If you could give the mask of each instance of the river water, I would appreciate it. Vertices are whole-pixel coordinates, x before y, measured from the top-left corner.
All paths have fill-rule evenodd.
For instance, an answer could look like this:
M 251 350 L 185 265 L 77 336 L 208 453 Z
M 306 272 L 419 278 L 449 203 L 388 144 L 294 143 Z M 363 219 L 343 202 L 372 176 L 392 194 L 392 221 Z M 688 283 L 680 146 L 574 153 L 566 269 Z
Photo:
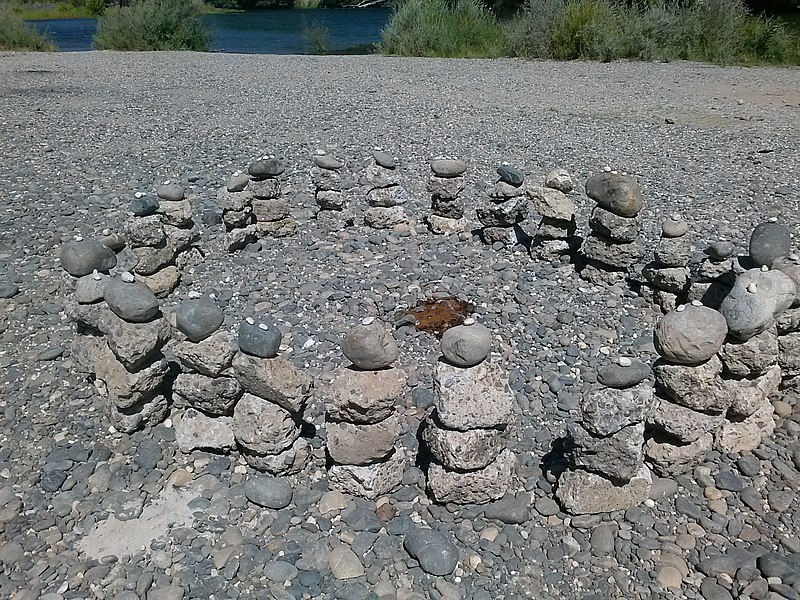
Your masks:
M 265 54 L 303 54 L 313 52 L 303 33 L 312 26 L 319 25 L 327 29 L 327 45 L 330 52 L 337 53 L 357 51 L 367 45 L 379 42 L 381 32 L 389 20 L 390 14 L 388 9 L 375 8 L 371 9 L 283 9 L 207 15 L 203 17 L 212 35 L 211 51 L 218 52 Z M 96 29 L 96 19 L 60 19 L 54 20 L 30 21 L 31 25 L 48 33 L 61 51 L 86 51 L 92 49 L 92 38 Z

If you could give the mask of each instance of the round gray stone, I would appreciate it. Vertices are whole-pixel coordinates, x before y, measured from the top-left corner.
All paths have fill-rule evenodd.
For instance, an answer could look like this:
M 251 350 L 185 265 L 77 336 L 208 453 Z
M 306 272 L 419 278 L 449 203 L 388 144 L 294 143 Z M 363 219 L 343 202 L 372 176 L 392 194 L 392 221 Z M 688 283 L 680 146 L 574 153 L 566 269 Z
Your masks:
M 378 165 L 387 169 L 395 169 L 397 165 L 395 160 L 392 156 L 385 152 L 379 151 L 373 151 L 373 158 Z
M 672 311 L 663 317 L 656 325 L 654 331 L 654 345 L 659 354 L 670 362 L 690 365 L 699 364 L 709 359 L 721 349 L 728 331 L 727 323 L 724 316 L 716 310 L 703 306 L 686 305 L 682 311 Z
M 598 372 L 598 381 L 605 386 L 613 388 L 621 389 L 637 385 L 649 377 L 651 370 L 647 364 L 639 360 L 632 360 L 630 366 L 622 366 L 616 363 L 607 364 L 600 368 Z
M 327 155 L 314 155 L 312 159 L 315 165 L 323 169 L 332 170 L 336 170 L 340 169 L 343 165 L 343 163 L 331 155 L 325 154 Z
M 456 159 L 434 159 L 430 164 L 432 170 L 435 176 L 443 178 L 452 178 L 460 176 L 464 174 L 468 166 L 463 161 Z
M 227 191 L 232 193 L 244 191 L 249 183 L 250 179 L 247 174 L 239 172 L 231 175 L 226 183 L 226 187 Z
M 778 223 L 766 222 L 755 227 L 751 235 L 749 245 L 749 253 L 752 261 L 759 267 L 764 266 L 771 267 L 775 259 L 786 257 L 791 253 L 791 230 L 785 225 Z
M 662 236 L 668 238 L 675 238 L 684 236 L 688 231 L 688 224 L 684 219 L 671 216 L 662 223 Z
M 458 550 L 447 534 L 429 529 L 418 528 L 405 535 L 404 546 L 408 553 L 418 561 L 421 568 L 427 573 L 438 576 L 445 576 L 453 572 L 458 561 Z
M 284 508 L 290 504 L 292 500 L 293 492 L 292 486 L 288 479 L 277 477 L 272 477 L 264 475 L 257 475 L 246 482 L 244 488 L 245 496 L 253 503 L 263 507 L 278 510 Z
M 585 184 L 586 194 L 600 205 L 613 213 L 623 217 L 633 217 L 637 215 L 643 206 L 642 196 L 639 186 L 632 177 L 616 173 L 604 172 L 590 177 Z
M 248 171 L 251 176 L 258 179 L 279 177 L 285 171 L 285 167 L 279 159 L 272 158 L 274 159 L 265 159 L 257 160 L 251 163 L 248 168 Z
M 706 251 L 707 255 L 714 260 L 724 260 L 732 256 L 735 250 L 735 246 L 733 243 L 725 241 L 718 241 L 710 243 Z
M 360 325 L 352 329 L 346 336 L 342 344 L 343 353 L 358 369 L 369 370 L 379 370 L 390 366 L 398 358 L 398 348 L 391 332 L 379 322 L 374 322 L 368 325 Z
M 135 281 L 130 283 L 115 278 L 108 281 L 103 289 L 103 297 L 111 310 L 123 320 L 134 323 L 143 323 L 152 320 L 159 312 L 159 303 L 153 291 L 143 283 Z
M 152 215 L 156 213 L 160 204 L 158 198 L 150 196 L 135 197 L 131 202 L 130 209 L 136 217 L 143 217 Z
M 75 277 L 80 277 L 90 274 L 95 270 L 99 272 L 107 272 L 116 266 L 117 260 L 115 253 L 109 248 L 97 240 L 67 241 L 62 247 L 60 258 L 62 266 L 69 274 Z
M 519 169 L 506 165 L 502 165 L 496 169 L 501 181 L 505 182 L 515 187 L 521 186 L 524 181 L 525 177 L 524 173 Z
M 469 367 L 479 364 L 488 356 L 491 347 L 492 335 L 490 329 L 480 324 L 476 323 L 472 325 L 463 325 L 450 328 L 442 336 L 440 348 L 445 359 L 453 365 L 463 367 Z
M 168 201 L 179 201 L 184 199 L 185 193 L 184 187 L 176 183 L 172 183 L 168 184 L 163 184 L 158 186 L 157 191 L 157 196 L 162 199 Z
M 208 337 L 220 327 L 224 320 L 224 314 L 214 301 L 207 297 L 202 298 L 185 300 L 178 307 L 176 311 L 176 327 L 193 342 L 198 342 Z
M 238 339 L 239 349 L 246 354 L 262 358 L 273 358 L 278 355 L 282 337 L 280 329 L 271 322 L 259 319 L 254 319 L 254 323 L 250 323 L 246 321 L 242 322 L 239 329 Z

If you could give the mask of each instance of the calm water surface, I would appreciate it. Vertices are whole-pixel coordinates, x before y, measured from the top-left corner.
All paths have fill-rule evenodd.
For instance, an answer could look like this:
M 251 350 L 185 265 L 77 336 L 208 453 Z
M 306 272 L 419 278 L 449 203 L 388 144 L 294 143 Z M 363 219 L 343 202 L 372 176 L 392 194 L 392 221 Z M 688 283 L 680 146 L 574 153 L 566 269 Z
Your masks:
M 216 52 L 279 54 L 304 54 L 312 51 L 304 36 L 304 30 L 318 24 L 327 29 L 328 48 L 332 52 L 341 52 L 360 46 L 379 42 L 381 30 L 387 25 L 390 14 L 386 9 L 318 9 L 297 10 L 288 9 L 209 15 L 203 17 L 212 34 L 211 50 Z M 91 40 L 96 30 L 96 19 L 57 19 L 31 22 L 36 28 L 49 34 L 61 51 L 85 51 L 93 49 Z

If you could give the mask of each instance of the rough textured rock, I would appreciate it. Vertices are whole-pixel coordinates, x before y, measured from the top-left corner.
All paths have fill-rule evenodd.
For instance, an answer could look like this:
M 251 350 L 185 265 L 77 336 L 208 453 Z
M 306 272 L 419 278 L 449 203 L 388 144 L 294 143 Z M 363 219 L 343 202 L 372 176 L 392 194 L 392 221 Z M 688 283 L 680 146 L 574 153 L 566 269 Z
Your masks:
M 752 415 L 767 402 L 769 397 L 777 391 L 781 383 L 781 369 L 777 364 L 767 368 L 764 373 L 753 379 L 733 379 L 725 380 L 724 383 L 732 400 L 730 410 L 737 415 L 746 417 Z
M 471 503 L 480 504 L 496 500 L 502 497 L 510 487 L 513 481 L 516 459 L 510 450 L 504 450 L 496 459 L 483 469 L 465 472 L 448 471 L 436 463 L 431 463 L 428 470 L 427 486 L 435 501 L 441 503 L 452 502 L 458 504 L 464 504 Z
M 645 249 L 638 237 L 634 242 L 628 243 L 612 243 L 596 235 L 590 235 L 585 239 L 581 248 L 586 257 L 590 259 L 618 269 L 624 269 L 634 264 L 643 258 L 645 254 Z
M 472 367 L 483 361 L 488 355 L 491 347 L 492 337 L 491 331 L 483 325 L 476 323 L 472 325 L 462 325 L 450 328 L 442 335 L 440 347 L 444 358 L 453 365 L 461 367 Z
M 647 415 L 646 422 L 648 426 L 668 434 L 684 444 L 693 442 L 706 435 L 713 432 L 723 423 L 725 415 L 722 411 L 709 413 L 696 411 L 663 399 L 658 399 L 656 405 Z
M 398 448 L 389 458 L 383 461 L 364 466 L 350 465 L 332 465 L 328 471 L 329 484 L 332 488 L 345 493 L 369 499 L 375 499 L 391 491 L 401 483 L 407 460 L 405 452 L 402 448 Z
M 778 335 L 775 329 L 769 329 L 744 341 L 730 337 L 722 347 L 719 354 L 726 372 L 737 377 L 751 377 L 759 375 L 771 366 L 777 364 L 779 353 Z
M 309 442 L 303 438 L 298 438 L 289 448 L 276 454 L 261 454 L 240 446 L 239 451 L 249 465 L 255 469 L 277 475 L 287 475 L 300 472 L 309 461 L 311 454 L 311 448 Z
M 749 255 L 754 264 L 759 267 L 763 266 L 772 267 L 775 260 L 789 256 L 791 252 L 791 229 L 785 225 L 779 223 L 765 222 L 755 227 L 751 235 L 749 243 Z
M 722 369 L 722 363 L 716 355 L 704 363 L 695 366 L 671 364 L 660 360 L 655 363 L 653 369 L 657 382 L 671 400 L 683 406 L 696 410 L 706 412 L 719 412 L 727 409 L 732 401 L 719 376 Z
M 467 431 L 462 431 L 447 429 L 436 425 L 432 419 L 428 419 L 422 434 L 422 438 L 431 454 L 435 460 L 449 470 L 471 470 L 482 469 L 490 464 L 504 449 L 508 436 L 507 429 L 489 428 L 474 429 Z
M 632 218 L 622 217 L 600 206 L 598 206 L 593 209 L 589 219 L 589 226 L 591 230 L 597 233 L 601 236 L 620 243 L 629 243 L 633 242 L 638 238 L 641 228 L 641 219 L 637 217 Z
M 164 420 L 168 411 L 168 403 L 164 395 L 157 395 L 147 400 L 143 400 L 125 409 L 120 409 L 110 403 L 108 407 L 108 416 L 111 423 L 118 431 L 125 433 L 132 433 L 141 428 L 155 426 Z
M 342 345 L 343 352 L 356 368 L 367 370 L 375 370 L 389 367 L 397 359 L 398 353 L 397 345 L 390 330 L 379 322 L 374 322 L 368 325 L 360 325 L 352 329 L 346 336 Z
M 637 386 L 625 389 L 615 389 L 605 388 L 593 391 L 585 395 L 581 405 L 582 413 L 582 424 L 588 431 L 597 436 L 608 436 L 619 431 L 623 428 L 644 421 L 645 416 L 651 411 L 654 404 L 653 387 L 648 383 L 642 383 Z
M 282 192 L 281 182 L 276 179 L 265 179 L 261 180 L 252 180 L 248 188 L 255 198 L 252 203 L 254 213 L 257 219 L 269 221 L 278 220 L 287 216 L 289 210 L 285 200 L 280 199 Z
M 797 377 L 800 373 L 800 333 L 790 333 L 782 335 L 778 338 L 779 348 L 779 364 L 785 377 Z
M 566 470 L 559 479 L 556 495 L 561 503 L 568 512 L 575 515 L 584 514 L 597 514 L 624 510 L 639 505 L 647 499 L 652 483 L 652 479 L 649 469 L 643 465 L 636 476 L 623 485 L 618 485 L 596 474 L 581 470 Z
M 484 362 L 473 368 L 465 369 L 440 362 L 437 366 L 434 377 L 434 403 L 439 421 L 447 428 L 461 430 L 505 426 L 509 421 L 513 406 L 513 395 L 509 386 L 507 377 L 499 365 Z
M 235 447 L 235 442 L 231 417 L 210 417 L 196 410 L 190 408 L 173 416 L 173 422 L 176 441 L 180 450 L 186 454 L 196 449 L 204 449 L 216 451 L 226 451 Z
M 196 409 L 212 415 L 224 415 L 229 413 L 242 394 L 242 389 L 238 381 L 231 377 L 225 377 L 211 378 L 204 375 L 188 373 L 181 373 L 176 378 L 173 385 L 173 393 L 180 397 L 175 399 L 176 404 L 185 403 Z
M 329 454 L 333 461 L 339 464 L 362 465 L 370 464 L 385 459 L 395 447 L 400 434 L 400 428 L 399 419 L 395 414 L 375 424 L 365 425 L 358 425 L 346 422 L 328 422 L 326 426 L 326 446 Z
M 279 357 L 268 359 L 257 358 L 238 352 L 231 363 L 237 378 L 244 389 L 252 394 L 268 400 L 293 413 L 301 412 L 311 392 L 313 381 L 289 361 Z
M 770 328 L 779 313 L 789 308 L 795 300 L 796 290 L 793 281 L 781 271 L 762 271 L 758 269 L 752 269 L 740 274 L 728 295 L 721 304 L 720 311 L 726 319 L 731 334 L 741 339 L 746 340 Z
M 737 454 L 754 450 L 761 445 L 762 437 L 772 435 L 774 429 L 773 406 L 767 401 L 764 405 L 743 421 L 725 423 L 714 433 L 714 448 L 720 452 Z
M 543 217 L 564 221 L 571 221 L 575 215 L 576 209 L 575 203 L 567 196 L 559 190 L 546 187 L 532 186 L 528 186 L 525 191 L 530 202 L 532 210 Z
M 586 182 L 585 189 L 587 195 L 601 206 L 622 217 L 633 217 L 637 215 L 643 206 L 642 196 L 638 185 L 632 177 L 612 172 L 605 172 L 591 176 Z
M 687 237 L 667 237 L 660 239 L 654 252 L 655 260 L 667 267 L 678 267 L 685 266 L 690 260 L 692 256 L 692 247 L 691 240 Z
M 705 433 L 690 443 L 682 444 L 673 439 L 669 441 L 660 440 L 653 438 L 647 440 L 644 447 L 644 451 L 646 459 L 656 473 L 663 477 L 671 477 L 688 473 L 698 464 L 702 462 L 707 453 L 711 451 L 714 439 L 712 433 Z
M 364 218 L 365 225 L 378 229 L 391 229 L 402 223 L 406 223 L 409 219 L 401 207 L 371 207 L 365 211 Z
M 103 344 L 100 348 L 95 366 L 96 384 L 101 382 L 104 387 L 109 399 L 120 409 L 126 409 L 143 400 L 148 400 L 160 392 L 169 368 L 167 361 L 161 356 L 155 357 L 154 361 L 135 371 L 129 371 L 116 358 L 107 345 Z
M 359 371 L 345 368 L 340 369 L 336 377 L 330 385 L 323 388 L 319 392 L 325 404 L 328 416 L 331 420 L 346 421 L 359 424 L 373 424 L 387 418 L 394 412 L 397 401 L 407 390 L 405 371 L 395 368 L 378 371 Z
M 300 434 L 300 429 L 291 413 L 273 403 L 246 392 L 235 406 L 233 417 L 234 434 L 238 443 L 253 452 L 261 454 L 277 454 L 289 448 L 298 438 Z
M 170 295 L 180 282 L 180 273 L 178 268 L 173 265 L 169 265 L 151 275 L 138 275 L 137 279 L 150 288 L 157 298 L 164 298 Z
M 117 263 L 116 256 L 113 251 L 99 241 L 93 240 L 84 240 L 82 241 L 71 241 L 64 243 L 61 250 L 60 259 L 62 267 L 71 275 L 75 277 L 80 277 L 91 274 L 95 269 L 99 272 L 106 272 L 115 267 Z
M 640 423 L 621 428 L 618 432 L 602 437 L 598 437 L 591 434 L 579 424 L 569 424 L 568 429 L 573 447 L 572 452 L 572 460 L 576 466 L 592 471 L 617 480 L 629 480 L 637 474 L 642 464 L 643 458 L 642 448 L 644 440 L 644 423 Z
M 545 187 L 552 188 L 558 190 L 564 193 L 570 193 L 574 188 L 574 183 L 570 174 L 567 170 L 559 168 L 560 169 L 555 169 L 549 172 L 545 179 Z
M 398 185 L 394 185 L 390 187 L 378 187 L 369 191 L 366 197 L 367 204 L 371 207 L 376 208 L 393 208 L 407 203 L 410 198 L 408 192 L 404 187 Z
M 199 343 L 184 341 L 178 341 L 171 344 L 170 348 L 175 356 L 185 368 L 210 377 L 219 377 L 232 363 L 234 353 L 231 334 L 223 330 L 219 330 Z
M 725 317 L 716 310 L 703 306 L 685 305 L 681 311 L 671 311 L 659 320 L 654 329 L 654 346 L 661 356 L 674 363 L 692 365 L 699 364 L 709 359 L 720 350 L 727 334 L 727 325 Z

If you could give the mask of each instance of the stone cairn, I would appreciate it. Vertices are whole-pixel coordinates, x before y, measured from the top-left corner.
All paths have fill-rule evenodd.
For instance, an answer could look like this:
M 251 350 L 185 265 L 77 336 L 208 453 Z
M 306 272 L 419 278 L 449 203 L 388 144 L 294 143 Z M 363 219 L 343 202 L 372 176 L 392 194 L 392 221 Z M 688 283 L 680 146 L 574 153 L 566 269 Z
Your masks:
M 174 339 L 169 348 L 180 364 L 181 371 L 174 380 L 172 399 L 175 410 L 172 415 L 177 444 L 183 453 L 198 449 L 226 452 L 235 448 L 231 414 L 234 406 L 243 393 L 238 381 L 232 376 L 231 367 L 234 352 L 231 333 L 220 329 L 224 320 L 223 312 L 209 296 L 184 300 L 175 310 L 175 323 L 177 330 L 183 334 L 183 339 Z
M 650 370 L 644 363 L 621 357 L 617 363 L 604 367 L 598 374 L 598 381 L 608 387 L 594 390 L 585 395 L 581 404 L 582 419 L 568 425 L 570 467 L 559 477 L 556 495 L 566 510 L 572 514 L 590 514 L 626 510 L 647 500 L 652 482 L 650 470 L 644 463 L 643 448 L 646 416 L 653 406 L 653 387 L 646 379 Z
M 587 180 L 585 186 L 586 194 L 597 203 L 590 216 L 589 225 L 591 232 L 583 242 L 581 249 L 588 262 L 581 271 L 581 277 L 594 283 L 614 284 L 625 280 L 630 267 L 644 257 L 644 249 L 639 235 L 641 223 L 638 215 L 643 205 L 642 195 L 638 185 L 634 179 L 627 175 L 610 171 L 594 175 Z
M 431 194 L 431 214 L 426 217 L 428 227 L 432 233 L 445 235 L 467 231 L 470 227 L 469 221 L 464 217 L 465 209 L 464 201 L 459 197 L 465 187 L 465 180 L 464 176 L 467 166 L 463 161 L 455 159 L 437 158 L 430 162 L 432 174 L 428 182 L 428 189 Z
M 735 247 L 733 243 L 725 241 L 711 242 L 704 252 L 704 258 L 693 270 L 686 297 L 688 302 L 700 301 L 703 305 L 718 309 L 722 301 L 727 295 L 732 287 L 736 277 L 734 269 L 734 257 Z
M 368 189 L 366 196 L 366 201 L 369 207 L 365 212 L 364 217 L 365 225 L 378 229 L 390 229 L 409 221 L 402 206 L 408 201 L 409 195 L 407 191 L 399 182 L 397 174 L 397 164 L 394 158 L 382 151 L 374 151 L 373 156 L 374 163 L 368 165 L 363 176 L 363 183 Z
M 239 171 L 234 172 L 227 181 L 226 186 L 218 191 L 217 200 L 223 212 L 223 221 L 227 236 L 227 250 L 231 252 L 241 249 L 259 239 L 267 237 L 281 238 L 292 235 L 296 229 L 296 222 L 290 215 L 290 208 L 284 194 L 281 177 L 285 171 L 285 166 L 282 161 L 272 156 L 266 156 L 253 161 L 248 167 L 249 175 Z
M 480 204 L 476 209 L 477 217 L 483 226 L 479 233 L 484 243 L 491 245 L 498 242 L 504 245 L 514 245 L 517 241 L 516 226 L 527 218 L 528 206 L 523 185 L 525 177 L 522 171 L 507 165 L 501 165 L 497 170 L 500 179 L 492 186 L 488 190 L 489 199 Z
M 645 266 L 642 272 L 643 276 L 650 285 L 649 291 L 653 302 L 659 306 L 665 313 L 675 309 L 677 305 L 685 300 L 685 295 L 690 283 L 690 274 L 688 264 L 692 256 L 693 248 L 688 232 L 688 223 L 677 213 L 672 215 L 662 223 L 661 236 L 654 253 L 654 261 Z
M 138 193 L 131 203 L 131 210 L 134 216 L 124 224 L 124 230 L 129 246 L 135 257 L 135 265 L 132 270 L 137 276 L 137 280 L 147 284 L 160 299 L 168 296 L 178 285 L 180 278 L 180 258 L 199 238 L 199 233 L 195 226 L 190 201 L 185 198 L 185 190 L 181 185 L 167 181 L 157 187 L 157 198 Z
M 427 487 L 434 500 L 440 503 L 485 503 L 502 497 L 512 485 L 516 463 L 516 457 L 506 446 L 513 404 L 513 394 L 509 386 L 507 375 L 498 364 L 486 361 L 491 345 L 491 331 L 468 318 L 463 324 L 446 330 L 441 340 L 442 359 L 437 366 L 434 377 L 434 412 L 426 419 L 422 437 L 431 459 L 427 474 Z
M 301 437 L 303 412 L 313 389 L 313 380 L 291 363 L 278 355 L 282 336 L 280 330 L 267 319 L 250 317 L 241 324 L 238 336 L 239 351 L 233 357 L 232 368 L 235 376 L 244 392 L 233 409 L 233 433 L 240 452 L 251 467 L 277 475 L 291 474 L 301 471 L 311 456 L 310 444 L 305 437 Z
M 370 316 L 347 334 L 342 345 L 343 354 L 353 365 L 337 370 L 331 384 L 325 391 L 324 399 L 326 411 L 326 445 L 329 462 L 328 479 L 332 489 L 373 500 L 389 492 L 401 483 L 407 460 L 406 450 L 398 444 L 400 432 L 399 416 L 396 408 L 398 399 L 407 391 L 407 377 L 404 371 L 392 366 L 398 355 L 398 348 L 390 331 Z
M 575 203 L 567 196 L 574 188 L 574 183 L 569 173 L 563 169 L 555 169 L 546 176 L 544 186 L 528 186 L 526 191 L 532 210 L 542 217 L 534 234 L 530 252 L 538 258 L 553 259 L 573 253 L 579 245 L 579 240 L 576 236 L 577 225 L 575 216 L 576 212 Z
M 342 175 L 343 163 L 330 154 L 315 154 L 312 158 L 314 165 L 311 170 L 311 178 L 315 191 L 315 200 L 320 210 L 317 214 L 317 219 L 327 222 L 329 227 L 334 228 L 352 224 L 352 215 L 348 208 L 348 197 L 345 191 L 345 183 Z

